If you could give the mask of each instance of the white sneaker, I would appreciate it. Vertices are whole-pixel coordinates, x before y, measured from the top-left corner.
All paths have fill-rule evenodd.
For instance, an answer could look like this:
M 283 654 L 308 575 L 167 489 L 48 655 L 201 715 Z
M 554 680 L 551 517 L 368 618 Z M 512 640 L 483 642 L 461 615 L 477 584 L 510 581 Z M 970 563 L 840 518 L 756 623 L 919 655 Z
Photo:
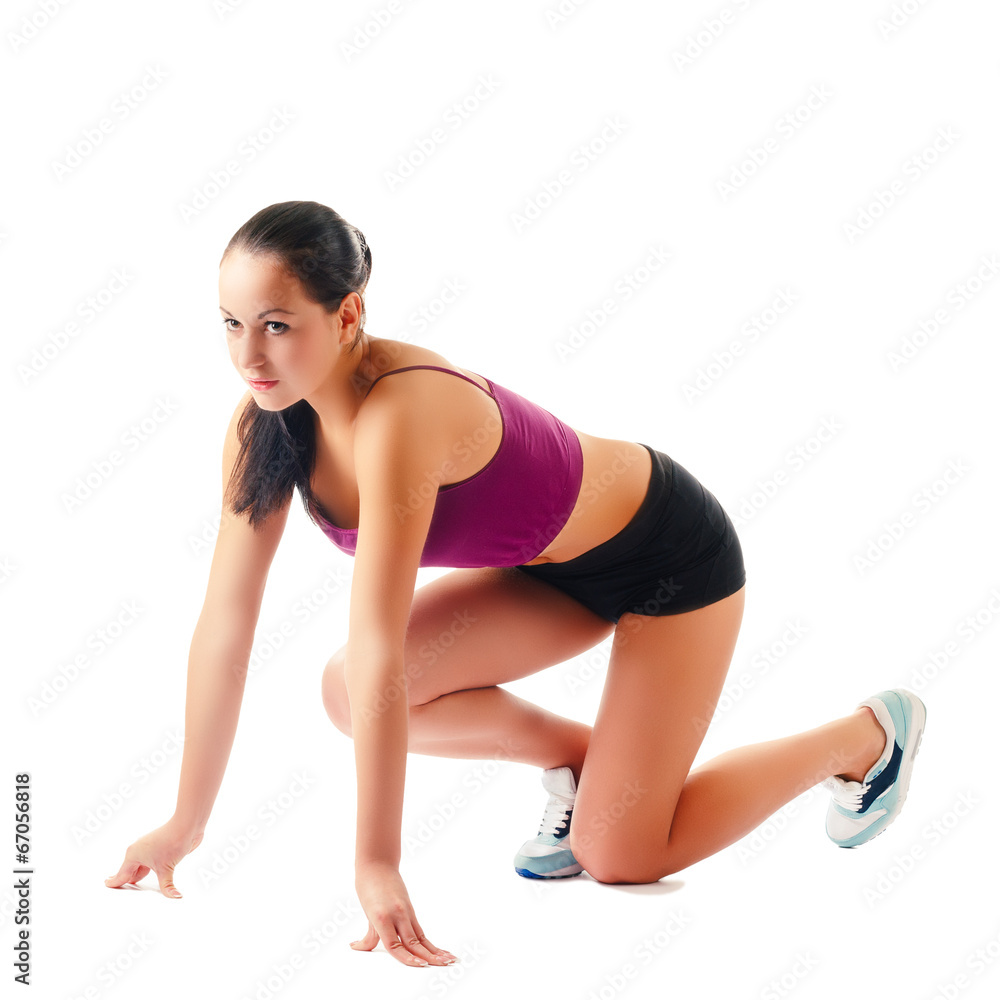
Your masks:
M 848 781 L 836 775 L 829 776 L 822 784 L 834 793 L 828 809 L 826 827 L 828 836 L 838 846 L 846 848 L 856 847 L 876 837 L 898 816 L 907 795 L 914 758 L 920 746 L 926 718 L 926 706 L 916 695 L 902 687 L 882 691 L 861 702 L 857 707 L 869 706 L 886 733 L 886 745 L 881 757 L 866 774 L 863 782 Z
M 583 870 L 569 849 L 568 837 L 577 788 L 572 769 L 566 766 L 543 770 L 542 785 L 550 794 L 538 835 L 524 844 L 514 859 L 515 870 L 519 875 L 529 878 L 564 878 L 580 874 Z

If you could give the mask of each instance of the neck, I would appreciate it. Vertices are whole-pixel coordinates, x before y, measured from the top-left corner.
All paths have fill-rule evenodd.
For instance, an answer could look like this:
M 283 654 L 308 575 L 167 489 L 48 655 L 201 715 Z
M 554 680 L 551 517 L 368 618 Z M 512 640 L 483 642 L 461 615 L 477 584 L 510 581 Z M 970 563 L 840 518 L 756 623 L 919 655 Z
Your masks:
M 355 420 L 366 391 L 372 380 L 371 365 L 372 338 L 365 335 L 359 345 L 350 353 L 344 352 L 330 371 L 327 378 L 317 391 L 305 399 L 316 413 L 316 434 L 318 447 L 334 445 L 352 434 Z

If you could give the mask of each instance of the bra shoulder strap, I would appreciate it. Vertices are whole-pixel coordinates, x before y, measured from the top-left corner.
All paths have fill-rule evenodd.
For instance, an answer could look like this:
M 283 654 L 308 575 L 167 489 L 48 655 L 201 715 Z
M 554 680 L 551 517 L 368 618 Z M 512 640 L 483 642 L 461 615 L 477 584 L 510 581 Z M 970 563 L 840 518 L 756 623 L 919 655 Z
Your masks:
M 493 396 L 488 390 L 463 374 L 443 367 L 430 365 L 411 365 L 383 373 L 375 379 L 366 394 L 370 393 L 375 384 L 382 378 L 395 373 L 416 369 L 427 369 L 440 371 L 455 375 L 469 382 L 489 395 Z

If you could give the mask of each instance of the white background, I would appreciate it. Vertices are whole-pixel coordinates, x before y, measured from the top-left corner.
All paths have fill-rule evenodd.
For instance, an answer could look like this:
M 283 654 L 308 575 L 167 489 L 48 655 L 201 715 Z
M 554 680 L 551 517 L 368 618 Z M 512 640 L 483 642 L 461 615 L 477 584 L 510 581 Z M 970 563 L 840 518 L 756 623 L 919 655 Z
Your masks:
M 42 997 L 333 996 L 828 997 L 871 986 L 902 997 L 997 994 L 995 731 L 1000 594 L 996 516 L 998 170 L 996 7 L 988 2 L 664 4 L 551 2 L 457 3 L 182 2 L 157 6 L 107 1 L 38 3 L 5 8 L 2 81 L 7 120 L 0 250 L 8 351 L 2 396 L 7 460 L 0 600 L 6 630 L 4 782 L 32 773 L 32 980 Z M 204 594 L 221 504 L 221 446 L 228 418 L 245 388 L 229 362 L 217 307 L 217 264 L 230 235 L 260 207 L 295 198 L 326 203 L 364 231 L 375 261 L 366 297 L 369 333 L 417 342 L 538 402 L 581 431 L 649 443 L 675 457 L 717 495 L 738 526 L 749 575 L 744 623 L 723 697 L 695 764 L 732 747 L 802 731 L 848 713 L 868 694 L 899 685 L 921 692 L 929 720 L 904 813 L 885 835 L 855 851 L 838 850 L 825 836 L 826 791 L 808 792 L 740 843 L 652 886 L 605 886 L 586 876 L 545 885 L 516 877 L 511 857 L 536 830 L 545 800 L 536 767 L 409 756 L 402 873 L 428 937 L 466 960 L 453 970 L 404 968 L 386 954 L 348 948 L 367 928 L 353 892 L 354 782 L 352 743 L 327 720 L 318 694 L 322 666 L 345 639 L 351 562 L 310 524 L 297 499 L 268 583 L 238 735 L 205 842 L 176 869 L 182 901 L 162 897 L 151 874 L 137 891 L 104 888 L 132 841 L 170 817 L 179 773 L 188 647 Z M 559 713 L 592 723 L 607 661 L 607 644 L 509 687 Z M 15 936 L 10 889 L 0 890 L 5 954 Z M 458 791 L 464 805 L 445 823 L 438 808 Z M 287 809 L 269 826 L 266 802 L 286 794 Z M 603 323 L 584 324 L 608 297 L 616 307 Z M 242 853 L 232 846 L 254 825 L 261 833 Z M 765 311 L 784 292 L 793 304 L 780 314 Z M 790 622 L 806 634 L 781 651 Z M 758 655 L 774 646 L 780 653 L 765 672 Z M 655 248 L 668 262 L 641 270 Z M 418 586 L 448 570 L 421 569 Z

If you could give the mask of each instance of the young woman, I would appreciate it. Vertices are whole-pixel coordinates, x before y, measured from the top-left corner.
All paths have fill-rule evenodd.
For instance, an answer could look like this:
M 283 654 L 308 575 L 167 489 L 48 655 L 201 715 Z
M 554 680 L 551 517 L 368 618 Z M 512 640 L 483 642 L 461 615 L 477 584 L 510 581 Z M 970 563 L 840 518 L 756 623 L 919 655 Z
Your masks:
M 371 336 L 364 331 L 364 294 L 373 261 L 362 233 L 330 209 L 314 202 L 284 202 L 259 211 L 231 238 L 220 264 L 220 305 L 232 362 L 250 387 L 233 412 L 223 447 L 223 513 L 204 606 L 192 642 L 187 682 L 186 733 L 176 810 L 168 822 L 131 845 L 110 887 L 137 882 L 154 870 L 164 894 L 177 897 L 173 869 L 201 840 L 231 750 L 265 581 L 297 486 L 309 516 L 334 544 L 355 557 L 346 645 L 325 666 L 323 701 L 334 725 L 354 738 L 358 792 L 355 887 L 370 924 L 356 948 L 371 951 L 379 941 L 405 965 L 446 964 L 455 958 L 428 941 L 398 871 L 406 752 L 462 758 L 518 760 L 541 768 L 549 800 L 539 832 L 514 857 L 518 874 L 548 879 L 587 872 L 601 883 L 646 883 L 683 869 L 744 837 L 784 804 L 821 781 L 833 791 L 826 832 L 838 846 L 853 847 L 879 834 L 900 812 L 924 726 L 925 706 L 908 690 L 883 691 L 861 702 L 855 711 L 810 731 L 729 751 L 690 770 L 718 701 L 742 621 L 745 577 L 741 548 L 732 523 L 713 494 L 679 463 L 647 444 L 599 437 L 576 430 L 519 394 L 424 347 Z M 605 685 L 594 727 L 551 714 L 497 686 L 578 655 L 614 632 Z M 418 566 L 447 566 L 455 569 L 414 592 Z

